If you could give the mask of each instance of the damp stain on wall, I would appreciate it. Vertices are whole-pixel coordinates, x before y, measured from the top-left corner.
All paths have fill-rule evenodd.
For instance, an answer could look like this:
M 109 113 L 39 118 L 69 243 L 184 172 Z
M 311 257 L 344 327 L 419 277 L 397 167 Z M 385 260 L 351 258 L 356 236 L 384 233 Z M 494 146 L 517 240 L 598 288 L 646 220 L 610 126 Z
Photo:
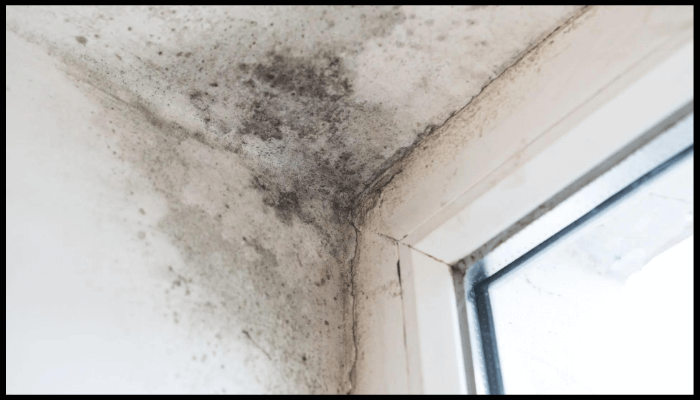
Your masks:
M 279 377 L 270 378 L 270 391 L 347 393 L 354 355 L 350 262 L 355 252 L 355 229 L 349 225 L 349 214 L 364 191 L 387 169 L 467 102 L 521 54 L 574 12 L 575 8 L 544 9 L 538 13 L 511 8 L 309 7 L 132 7 L 9 8 L 6 29 L 45 50 L 72 81 L 105 110 L 87 122 L 98 126 L 118 143 L 114 156 L 137 169 L 167 201 L 169 211 L 154 228 L 169 238 L 185 262 L 177 273 L 189 280 L 186 291 L 210 294 L 207 302 L 183 301 L 175 320 L 201 321 L 220 330 L 223 340 L 238 340 L 259 347 L 263 358 L 279 364 Z

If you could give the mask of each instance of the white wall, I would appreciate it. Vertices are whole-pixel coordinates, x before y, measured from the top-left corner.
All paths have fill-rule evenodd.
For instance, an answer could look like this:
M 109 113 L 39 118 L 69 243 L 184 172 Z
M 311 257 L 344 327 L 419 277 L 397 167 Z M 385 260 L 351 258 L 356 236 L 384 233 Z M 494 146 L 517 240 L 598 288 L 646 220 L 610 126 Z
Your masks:
M 6 45 L 6 389 L 7 393 L 72 392 L 203 392 L 207 393 L 346 392 L 349 363 L 344 358 L 347 344 L 344 296 L 348 283 L 344 273 L 354 250 L 334 243 L 354 243 L 353 231 L 337 227 L 339 240 L 295 218 L 280 219 L 275 209 L 262 203 L 265 194 L 253 188 L 252 177 L 232 153 L 207 145 L 146 113 L 71 77 L 61 63 L 41 49 L 7 32 Z
M 407 376 L 392 378 L 396 369 L 405 369 L 404 342 L 392 339 L 403 332 L 395 243 L 368 232 L 362 240 L 373 245 L 387 268 L 374 266 L 374 250 L 355 252 L 356 234 L 346 219 L 355 199 L 381 171 L 405 154 L 418 139 L 448 118 L 526 51 L 579 11 L 580 7 L 343 8 L 203 7 L 7 7 L 8 221 L 7 391 L 348 392 L 353 377 L 355 392 L 404 391 Z M 392 329 L 376 330 L 382 320 L 392 321 Z M 389 359 L 376 352 L 377 346 L 393 351 Z M 357 254 L 356 273 L 351 278 L 350 261 Z M 355 341 L 370 346 L 355 351 Z

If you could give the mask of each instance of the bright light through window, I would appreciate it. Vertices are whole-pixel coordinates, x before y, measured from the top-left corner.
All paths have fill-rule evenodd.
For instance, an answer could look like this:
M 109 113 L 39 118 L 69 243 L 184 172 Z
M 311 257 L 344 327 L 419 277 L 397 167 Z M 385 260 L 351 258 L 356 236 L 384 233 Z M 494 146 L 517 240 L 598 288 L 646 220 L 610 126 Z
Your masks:
M 692 114 L 661 138 L 577 193 L 487 256 L 474 271 L 471 323 L 480 326 L 476 333 L 491 391 L 517 394 L 532 393 L 608 393 L 612 394 L 693 393 L 693 187 Z M 691 139 L 691 146 L 671 158 L 662 156 L 684 137 Z M 579 216 L 564 229 L 552 227 L 566 216 L 577 212 Z M 597 212 L 588 211 L 591 203 L 602 204 Z
M 640 271 L 630 276 L 622 290 L 616 304 L 621 310 L 617 313 L 621 318 L 617 322 L 618 341 L 623 347 L 620 352 L 624 354 L 628 367 L 622 375 L 630 388 L 639 393 L 666 393 L 689 394 L 693 392 L 693 235 L 654 258 Z M 609 383 L 609 392 L 614 392 L 618 385 L 614 381 Z M 649 365 L 653 366 L 652 370 L 647 369 Z
M 692 393 L 693 310 L 692 305 L 692 233 L 693 225 L 692 186 L 687 178 L 692 176 L 692 157 L 569 236 L 555 243 L 520 268 L 491 285 L 489 289 L 505 393 Z

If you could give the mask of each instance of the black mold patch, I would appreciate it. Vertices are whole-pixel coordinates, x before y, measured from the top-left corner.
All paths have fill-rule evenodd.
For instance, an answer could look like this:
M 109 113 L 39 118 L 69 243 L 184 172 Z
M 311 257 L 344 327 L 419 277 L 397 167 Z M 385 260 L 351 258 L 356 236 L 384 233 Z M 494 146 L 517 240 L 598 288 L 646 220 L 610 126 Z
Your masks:
M 241 126 L 239 133 L 245 135 L 252 134 L 266 141 L 271 139 L 282 140 L 284 135 L 300 138 L 314 137 L 336 134 L 344 122 L 345 109 L 348 105 L 346 99 L 352 92 L 347 71 L 344 67 L 342 59 L 329 53 L 324 53 L 305 58 L 269 53 L 266 61 L 250 65 L 243 63 L 238 65 L 242 89 L 249 98 L 255 99 L 247 104 L 242 103 L 240 107 L 244 110 Z
M 189 13 L 169 13 L 167 9 L 155 7 L 146 12 L 163 24 L 163 35 L 131 36 L 136 48 L 93 49 L 98 53 L 71 54 L 71 64 L 79 64 L 92 75 L 91 86 L 108 88 L 104 92 L 114 93 L 143 112 L 152 125 L 181 137 L 190 137 L 205 145 L 235 153 L 255 175 L 266 179 L 272 191 L 262 193 L 266 204 L 275 208 L 275 215 L 286 224 L 292 223 L 294 215 L 330 236 L 333 229 L 325 221 L 334 223 L 346 220 L 354 200 L 361 192 L 377 166 L 387 157 L 382 138 L 371 144 L 365 139 L 379 132 L 391 139 L 393 111 L 367 101 L 357 101 L 355 91 L 356 73 L 355 56 L 361 52 L 368 41 L 388 35 L 406 19 L 399 7 L 325 7 L 293 8 L 284 12 L 268 11 L 275 24 L 239 17 L 229 8 L 218 16 L 195 8 Z M 118 56 L 129 69 L 101 60 L 101 51 L 108 51 L 110 61 Z M 197 24 L 199 12 L 207 18 L 206 40 L 196 39 L 204 32 Z M 100 39 L 112 45 L 121 41 L 103 33 Z
M 265 180 L 263 177 L 254 177 L 252 180 L 252 187 L 263 193 L 263 203 L 266 205 L 275 209 L 276 216 L 287 225 L 291 225 L 293 220 L 293 216 L 298 216 L 303 222 L 308 222 L 308 218 L 302 214 L 300 204 L 296 192 L 280 192 L 274 189 L 273 185 Z
M 208 93 L 199 91 L 193 91 L 189 96 L 190 102 L 197 110 L 202 111 L 208 111 L 209 107 L 214 100 Z
M 244 121 L 238 133 L 245 135 L 251 134 L 257 136 L 262 140 L 267 141 L 271 139 L 282 140 L 283 138 L 281 129 L 282 125 L 282 121 L 273 114 L 268 113 L 267 108 L 259 101 L 254 101 L 249 110 L 249 117 Z
M 284 222 L 289 223 L 292 215 L 301 215 L 301 210 L 297 196 L 295 192 L 282 192 L 279 196 L 276 206 L 277 214 L 278 218 Z
M 319 55 L 316 65 L 311 65 L 308 61 L 292 58 L 286 58 L 279 54 L 270 53 L 270 64 L 257 64 L 254 71 L 254 75 L 258 80 L 267 84 L 273 89 L 288 93 L 292 95 L 306 98 L 324 100 L 336 100 L 350 92 L 348 78 L 343 76 L 345 72 L 340 58 L 327 53 Z
M 290 224 L 295 214 L 301 222 L 314 224 L 327 233 L 323 223 L 316 223 L 322 210 L 311 211 L 305 204 L 314 199 L 322 198 L 329 202 L 333 222 L 345 221 L 354 198 L 361 192 L 368 168 L 366 160 L 356 158 L 348 142 L 355 121 L 388 121 L 380 106 L 355 102 L 353 88 L 354 72 L 346 66 L 344 58 L 329 50 L 320 50 L 304 57 L 293 55 L 291 50 L 266 53 L 258 62 L 239 62 L 227 70 L 225 75 L 217 77 L 217 82 L 224 82 L 229 95 L 234 92 L 236 100 L 232 101 L 225 93 L 195 89 L 188 92 L 188 99 L 194 110 L 211 131 L 208 137 L 229 151 L 246 156 L 242 148 L 247 144 L 254 143 L 256 153 L 249 155 L 258 166 L 252 166 L 251 170 L 258 170 L 252 186 L 262 192 L 265 205 L 276 208 L 275 214 L 286 224 Z M 269 163 L 276 163 L 280 157 L 294 157 L 295 167 L 271 172 Z M 313 145 L 318 140 L 324 141 L 322 146 Z

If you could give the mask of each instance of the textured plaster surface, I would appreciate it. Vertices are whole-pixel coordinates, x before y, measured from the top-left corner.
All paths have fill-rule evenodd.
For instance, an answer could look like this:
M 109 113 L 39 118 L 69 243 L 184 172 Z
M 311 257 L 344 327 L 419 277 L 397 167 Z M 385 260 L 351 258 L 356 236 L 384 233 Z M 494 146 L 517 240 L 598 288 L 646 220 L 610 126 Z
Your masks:
M 372 179 L 407 151 L 414 143 L 468 103 L 491 80 L 576 11 L 576 7 L 297 8 L 122 7 L 41 8 L 9 8 L 7 28 L 47 46 L 84 80 L 157 117 L 179 123 L 201 142 L 240 155 L 250 169 L 282 193 L 294 193 L 273 200 L 284 209 L 313 219 L 316 198 L 330 201 L 336 211 L 347 209 Z
M 354 259 L 354 313 L 356 322 L 355 331 L 355 341 L 357 348 L 355 367 L 353 373 L 354 393 L 358 394 L 409 393 L 403 301 L 403 291 L 398 260 L 398 245 L 395 241 L 366 230 L 358 234 L 357 254 Z
M 577 7 L 268 8 L 257 7 L 7 7 L 6 17 L 8 145 L 8 176 L 18 177 L 8 185 L 8 241 L 14 252 L 8 259 L 8 288 L 15 285 L 8 305 L 8 343 L 18 344 L 8 366 L 32 354 L 28 332 L 36 332 L 19 311 L 36 314 L 47 335 L 62 344 L 80 329 L 70 324 L 58 333 L 53 329 L 59 312 L 48 306 L 70 297 L 78 304 L 104 305 L 102 318 L 114 324 L 123 354 L 132 354 L 145 338 L 132 333 L 138 327 L 149 326 L 148 340 L 162 343 L 146 352 L 138 364 L 163 363 L 164 378 L 153 378 L 149 386 L 128 386 L 132 391 L 347 392 L 358 375 L 355 295 L 357 230 L 347 222 L 350 209 L 381 173 L 479 93 L 481 89 L 577 11 Z M 27 297 L 51 279 L 40 272 L 45 260 L 26 256 L 42 239 L 22 230 L 32 224 L 46 233 L 44 240 L 54 243 L 68 225 L 87 243 L 46 249 L 42 256 L 55 259 L 56 278 L 82 290 L 52 287 L 26 310 Z M 8 388 L 44 387 L 32 382 L 32 369 L 8 371 Z M 84 265 L 71 257 L 94 248 L 93 262 Z M 62 389 L 81 388 L 74 375 L 65 375 Z M 88 348 L 77 342 L 73 346 L 76 366 Z M 98 320 L 76 310 L 72 320 Z M 387 293 L 396 293 L 394 280 L 387 278 Z M 90 290 L 96 275 L 104 281 Z M 128 312 L 133 301 L 142 312 Z M 47 376 L 64 370 L 60 363 Z M 117 374 L 128 383 L 139 379 Z M 371 303 L 358 309 L 370 314 Z
M 349 283 L 344 275 L 353 252 L 354 230 L 338 225 L 331 240 L 310 225 L 279 218 L 274 209 L 265 204 L 265 194 L 252 188 L 252 174 L 231 154 L 201 144 L 175 128 L 165 130 L 143 113 L 63 73 L 44 52 L 9 33 L 6 41 L 8 58 L 7 105 L 7 249 L 7 392 L 152 393 L 272 393 L 346 392 L 347 373 L 342 349 L 349 347 L 344 306 Z

